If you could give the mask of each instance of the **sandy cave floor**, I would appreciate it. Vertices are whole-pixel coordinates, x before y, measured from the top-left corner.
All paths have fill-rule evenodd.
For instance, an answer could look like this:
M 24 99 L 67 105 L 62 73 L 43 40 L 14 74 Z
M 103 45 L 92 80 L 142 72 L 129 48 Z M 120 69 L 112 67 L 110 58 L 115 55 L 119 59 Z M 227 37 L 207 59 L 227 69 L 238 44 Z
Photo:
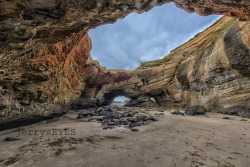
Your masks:
M 223 119 L 226 115 L 214 113 L 206 113 L 206 115 L 196 116 L 189 116 L 171 115 L 172 110 L 166 110 L 163 116 L 158 116 L 160 120 L 144 126 L 136 127 L 139 131 L 134 133 L 130 129 L 123 127 L 117 127 L 113 129 L 103 130 L 103 125 L 96 122 L 87 122 L 77 119 L 77 112 L 71 112 L 67 114 L 68 118 L 62 118 L 58 121 L 47 124 L 35 124 L 24 127 L 20 130 L 47 130 L 58 129 L 57 135 L 52 135 L 48 134 L 41 137 L 41 133 L 29 135 L 23 135 L 19 136 L 20 131 L 14 132 L 17 129 L 6 130 L 0 132 L 0 166 L 21 167 L 62 167 L 66 166 L 83 167 L 177 167 L 250 167 L 250 120 L 246 118 L 243 122 L 241 117 L 233 116 L 227 116 L 231 119 Z M 133 110 L 140 110 L 151 114 L 160 113 L 157 109 L 153 109 L 133 108 Z M 3 140 L 7 137 L 16 137 L 22 140 L 7 142 Z M 64 134 L 60 135 L 58 131 L 67 128 L 69 135 Z

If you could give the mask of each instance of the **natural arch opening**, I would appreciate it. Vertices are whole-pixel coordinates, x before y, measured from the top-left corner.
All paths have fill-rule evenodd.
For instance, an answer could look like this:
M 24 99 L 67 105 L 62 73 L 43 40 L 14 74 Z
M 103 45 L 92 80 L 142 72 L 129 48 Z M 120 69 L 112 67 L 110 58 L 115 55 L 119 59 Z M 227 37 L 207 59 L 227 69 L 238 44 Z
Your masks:
M 128 98 L 124 96 L 119 96 L 115 98 L 113 102 L 114 103 L 125 103 L 125 101 L 129 99 L 130 98 Z
M 165 5 L 151 9 L 150 11 L 141 14 L 133 13 L 129 15 L 125 18 L 116 22 L 117 23 L 102 26 L 91 30 L 90 33 L 93 45 L 91 52 L 92 58 L 98 60 L 101 65 L 109 69 L 119 69 L 132 70 L 138 67 L 142 62 L 155 60 L 163 58 L 166 55 L 172 50 L 181 45 L 216 21 L 221 16 L 211 16 L 203 17 L 196 14 L 197 13 L 190 14 L 178 8 L 173 4 L 165 4 Z
M 131 100 L 131 99 L 124 96 L 119 96 L 115 98 L 112 104 L 112 105 L 121 107 L 122 106 L 123 106 Z
M 112 104 L 115 100 L 117 98 L 119 102 L 119 100 L 124 103 L 126 99 L 134 99 L 137 97 L 133 97 L 130 92 L 129 92 L 125 90 L 119 89 L 117 90 L 113 90 L 109 92 L 104 94 L 104 99 L 101 103 L 101 105 L 108 105 Z

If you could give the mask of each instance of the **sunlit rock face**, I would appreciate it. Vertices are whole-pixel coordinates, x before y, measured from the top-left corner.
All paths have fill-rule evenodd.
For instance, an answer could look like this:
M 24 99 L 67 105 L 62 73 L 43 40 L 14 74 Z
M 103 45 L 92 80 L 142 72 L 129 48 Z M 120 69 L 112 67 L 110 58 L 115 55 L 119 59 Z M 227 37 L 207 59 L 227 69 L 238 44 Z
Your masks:
M 91 83 L 91 78 L 98 74 L 98 69 L 94 64 L 89 53 L 91 49 L 91 38 L 86 34 L 81 32 L 70 37 L 62 42 L 52 45 L 41 46 L 35 49 L 3 61 L 3 68 L 1 68 L 0 81 L 1 85 L 0 89 L 1 93 L 1 115 L 18 114 L 16 115 L 29 114 L 38 114 L 45 115 L 52 112 L 66 110 L 68 108 L 67 103 L 68 103 L 81 95 L 81 90 L 86 90 L 86 85 L 85 80 Z
M 231 114 L 238 114 L 244 116 L 250 116 L 250 64 L 249 37 L 250 23 L 246 21 L 238 21 L 229 17 L 225 17 L 203 32 L 199 34 L 194 38 L 173 51 L 163 59 L 150 62 L 144 62 L 138 69 L 133 71 L 130 78 L 125 81 L 117 83 L 112 83 L 105 85 L 99 97 L 105 101 L 109 101 L 109 97 L 114 91 L 126 92 L 127 97 L 133 99 L 129 102 L 133 105 L 136 105 L 147 102 L 151 102 L 150 97 L 154 98 L 157 104 L 168 107 L 186 107 L 194 105 L 202 105 L 211 111 L 218 111 Z M 241 113 L 234 112 L 230 108 L 240 108 Z
M 116 96 L 121 94 L 128 97 L 137 102 L 147 102 L 152 96 L 159 105 L 177 105 L 184 106 L 198 103 L 206 105 L 213 104 L 209 98 L 214 99 L 214 104 L 231 106 L 230 100 L 237 100 L 235 104 L 248 105 L 249 85 L 248 61 L 246 57 L 249 46 L 249 22 L 239 22 L 226 34 L 204 50 L 197 49 L 196 45 L 188 45 L 188 43 L 177 49 L 170 60 L 159 66 L 132 71 L 121 71 L 107 70 L 100 66 L 98 62 L 92 60 L 90 55 L 91 41 L 87 33 L 89 29 L 105 24 L 113 23 L 118 19 L 123 18 L 131 12 L 141 13 L 149 10 L 153 7 L 172 2 L 177 6 L 189 12 L 196 12 L 201 15 L 222 14 L 236 17 L 242 20 L 249 20 L 249 1 L 195 1 L 173 0 L 114 0 L 84 0 L 80 1 L 74 0 L 46 0 L 14 1 L 1 0 L 0 5 L 0 111 L 0 116 L 17 115 L 48 115 L 54 112 L 63 112 L 72 107 L 78 108 L 108 104 Z M 203 85 L 202 96 L 199 87 L 205 83 L 209 86 Z M 213 76 L 210 82 L 206 83 L 208 77 Z M 204 41 L 206 35 L 196 41 Z M 190 70 L 195 69 L 192 76 Z M 204 65 L 206 74 L 202 69 Z M 233 47 L 241 52 L 236 52 Z M 194 69 L 194 64 L 198 64 Z M 123 88 L 118 91 L 118 87 Z M 186 75 L 185 70 L 189 71 Z M 221 86 L 226 83 L 225 87 Z

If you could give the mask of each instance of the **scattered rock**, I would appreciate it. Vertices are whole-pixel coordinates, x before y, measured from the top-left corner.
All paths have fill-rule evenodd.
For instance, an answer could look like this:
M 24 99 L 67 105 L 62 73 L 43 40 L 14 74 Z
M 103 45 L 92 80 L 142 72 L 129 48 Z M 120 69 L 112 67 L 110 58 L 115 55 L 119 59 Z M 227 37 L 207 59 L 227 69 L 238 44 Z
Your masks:
M 89 118 L 93 116 L 94 116 L 94 112 L 92 111 L 84 111 L 80 113 L 79 112 L 77 119 L 84 118 Z
M 153 121 L 158 121 L 158 119 L 152 116 L 151 116 L 147 119 Z
M 21 140 L 19 138 L 9 137 L 8 137 L 3 140 L 8 142 L 10 141 L 14 141 Z
M 103 118 L 96 118 L 97 121 L 102 122 L 103 120 Z
M 143 122 L 139 121 L 141 122 L 137 122 L 129 123 L 129 127 L 134 128 L 132 127 L 141 126 L 143 125 Z
M 145 115 L 137 115 L 136 118 L 141 121 L 146 121 L 147 120 L 147 116 Z
M 135 118 L 131 119 L 128 120 L 132 123 L 134 123 L 139 121 L 139 120 Z
M 162 116 L 165 114 L 161 113 L 156 113 L 153 115 Z
M 108 113 L 108 111 L 106 111 L 102 110 L 99 114 L 101 116 L 107 115 Z
M 114 122 L 108 122 L 107 125 L 110 126 L 116 125 L 116 123 Z
M 104 127 L 103 130 L 113 129 L 113 127 Z
M 124 125 L 128 125 L 128 122 L 127 121 L 123 121 L 122 125 L 123 124 Z
M 223 117 L 223 119 L 232 119 L 229 117 Z
M 177 111 L 171 112 L 172 115 L 180 115 L 184 116 L 184 113 Z
M 138 132 L 140 130 L 136 129 L 129 129 L 133 132 Z
M 185 114 L 190 115 L 201 115 L 206 113 L 207 112 L 206 108 L 205 108 L 201 105 L 193 105 L 195 106 L 188 107 L 185 112 Z
M 239 121 L 248 121 L 246 119 L 242 119 Z

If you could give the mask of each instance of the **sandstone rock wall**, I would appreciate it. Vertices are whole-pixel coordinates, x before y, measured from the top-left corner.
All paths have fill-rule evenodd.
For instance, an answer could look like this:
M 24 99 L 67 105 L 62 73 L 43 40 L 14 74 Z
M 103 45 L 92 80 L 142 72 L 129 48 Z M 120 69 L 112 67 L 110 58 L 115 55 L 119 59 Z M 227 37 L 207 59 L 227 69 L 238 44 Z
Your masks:
M 101 99 L 112 95 L 112 92 L 117 90 L 127 92 L 127 96 L 138 103 L 148 101 L 153 97 L 160 106 L 174 106 L 185 107 L 193 105 L 202 105 L 211 110 L 219 110 L 236 106 L 250 108 L 250 57 L 249 44 L 250 34 L 249 36 L 250 23 L 246 21 L 238 21 L 229 17 L 225 17 L 203 32 L 198 35 L 193 39 L 173 51 L 162 60 L 162 64 L 152 66 L 153 62 L 145 62 L 144 66 L 133 72 L 129 80 L 113 84 L 106 85 L 103 91 L 100 95 Z M 109 102 L 109 97 L 105 99 Z
M 0 89 L 1 95 L 0 99 L 1 111 L 0 110 L 1 115 L 29 115 L 33 114 L 46 115 L 56 112 L 60 112 L 67 111 L 69 104 L 81 95 L 83 91 L 89 91 L 88 84 L 92 82 L 96 76 L 100 71 L 93 61 L 90 55 L 91 45 L 91 40 L 88 34 L 83 33 L 76 34 L 62 42 L 52 45 L 46 45 L 38 47 L 38 48 L 19 55 L 11 59 L 7 59 L 1 62 L 2 67 L 0 71 L 0 82 L 1 84 Z

